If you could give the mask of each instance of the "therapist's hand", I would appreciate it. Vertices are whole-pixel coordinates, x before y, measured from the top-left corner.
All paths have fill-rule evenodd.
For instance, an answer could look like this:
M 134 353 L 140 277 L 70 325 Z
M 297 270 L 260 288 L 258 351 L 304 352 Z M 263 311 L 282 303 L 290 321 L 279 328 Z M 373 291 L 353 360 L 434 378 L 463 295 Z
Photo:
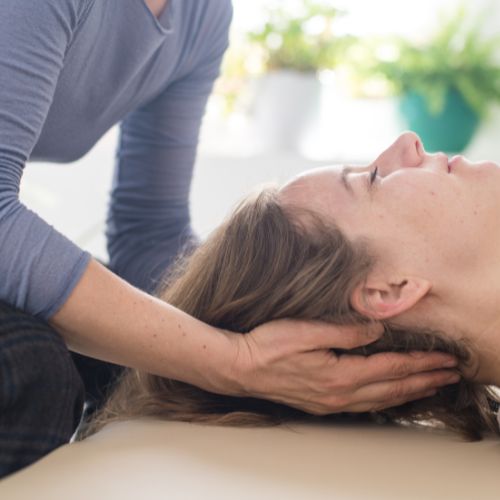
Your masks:
M 351 349 L 374 342 L 382 335 L 382 326 L 372 329 L 347 326 L 340 327 L 323 323 L 292 320 L 277 320 L 262 325 L 246 334 L 232 336 L 237 345 L 238 356 L 234 364 L 235 376 L 241 385 L 241 395 L 263 398 L 288 405 L 315 415 L 322 415 L 339 412 L 359 412 L 374 411 L 403 404 L 408 401 L 433 395 L 440 386 L 457 382 L 460 378 L 451 368 L 457 365 L 455 358 L 443 353 L 422 353 L 416 352 L 408 354 L 382 353 L 366 356 L 342 354 L 337 356 L 331 349 Z

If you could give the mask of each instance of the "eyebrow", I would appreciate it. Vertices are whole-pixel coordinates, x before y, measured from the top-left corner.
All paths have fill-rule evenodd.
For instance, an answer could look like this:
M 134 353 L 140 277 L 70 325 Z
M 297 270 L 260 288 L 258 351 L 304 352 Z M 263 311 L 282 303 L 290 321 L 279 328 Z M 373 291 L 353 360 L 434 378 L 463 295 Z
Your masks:
M 347 175 L 353 171 L 355 169 L 352 167 L 344 166 L 342 169 L 340 177 L 341 181 L 342 184 L 349 193 L 353 196 L 354 196 L 354 192 L 352 186 L 349 182 L 347 178 Z

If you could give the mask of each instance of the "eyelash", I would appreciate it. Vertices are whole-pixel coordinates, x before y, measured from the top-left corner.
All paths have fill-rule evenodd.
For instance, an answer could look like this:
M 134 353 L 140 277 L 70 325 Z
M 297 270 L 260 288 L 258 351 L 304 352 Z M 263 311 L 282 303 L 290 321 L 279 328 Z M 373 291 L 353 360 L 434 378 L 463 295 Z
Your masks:
M 377 176 L 378 168 L 378 166 L 375 166 L 374 170 L 370 173 L 369 180 L 370 187 L 372 185 L 373 185 Z

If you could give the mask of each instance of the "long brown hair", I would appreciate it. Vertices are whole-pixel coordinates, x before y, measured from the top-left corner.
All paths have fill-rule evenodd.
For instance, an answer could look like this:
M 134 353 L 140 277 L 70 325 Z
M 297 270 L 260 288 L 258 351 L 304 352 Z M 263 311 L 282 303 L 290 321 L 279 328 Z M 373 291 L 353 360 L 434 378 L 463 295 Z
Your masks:
M 277 188 L 266 188 L 242 202 L 233 213 L 191 256 L 182 258 L 170 273 L 158 295 L 171 304 L 209 324 L 242 334 L 265 322 L 281 318 L 324 321 L 339 324 L 366 324 L 369 320 L 352 309 L 349 299 L 354 288 L 365 279 L 376 261 L 367 244 L 350 242 L 334 224 L 326 222 L 313 212 L 282 205 Z M 300 418 L 313 418 L 300 411 L 280 404 L 253 398 L 240 398 L 213 394 L 185 383 L 133 370 L 126 370 L 103 409 L 81 431 L 80 438 L 93 433 L 109 422 L 143 416 L 151 416 L 164 419 L 231 425 L 270 425 Z M 499 433 L 494 410 L 497 400 L 490 388 L 463 379 L 458 384 L 440 389 L 435 396 L 379 412 L 378 416 L 394 422 L 406 423 L 433 422 L 460 433 L 469 440 L 480 439 L 484 432 Z M 451 340 L 441 333 L 423 328 L 401 329 L 386 321 L 384 336 L 373 344 L 350 352 L 366 355 L 384 351 L 407 352 L 417 350 L 429 351 L 436 350 L 455 354 L 463 364 L 470 361 L 470 353 L 466 345 Z

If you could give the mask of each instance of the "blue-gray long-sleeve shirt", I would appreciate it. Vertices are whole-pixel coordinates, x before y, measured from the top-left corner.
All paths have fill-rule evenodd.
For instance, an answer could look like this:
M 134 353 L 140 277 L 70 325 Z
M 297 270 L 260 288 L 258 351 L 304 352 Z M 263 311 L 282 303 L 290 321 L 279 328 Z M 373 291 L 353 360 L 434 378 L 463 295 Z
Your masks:
M 228 30 L 232 13 L 230 0 L 171 0 L 157 19 L 142 0 L 0 0 L 0 299 L 43 318 L 49 318 L 62 306 L 85 270 L 91 257 L 19 202 L 18 195 L 23 169 L 27 161 L 71 162 L 85 155 L 109 128 L 120 122 L 120 139 L 116 156 L 114 180 L 109 211 L 107 233 L 111 269 L 138 287 L 149 290 L 190 233 L 189 191 L 201 119 L 228 42 Z

